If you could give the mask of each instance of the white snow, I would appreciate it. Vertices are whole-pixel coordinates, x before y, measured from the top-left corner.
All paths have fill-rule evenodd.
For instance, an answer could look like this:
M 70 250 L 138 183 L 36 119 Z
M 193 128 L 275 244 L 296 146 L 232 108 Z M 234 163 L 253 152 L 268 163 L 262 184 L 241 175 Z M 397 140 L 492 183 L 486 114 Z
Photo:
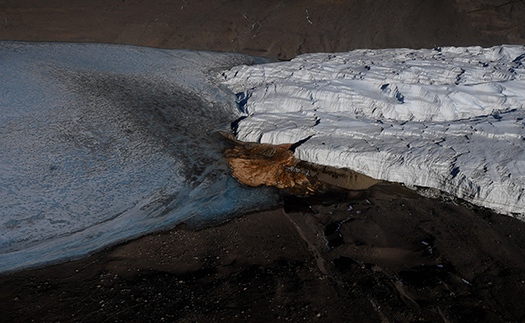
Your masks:
M 222 74 L 223 82 L 238 94 L 240 109 L 247 117 L 238 124 L 237 138 L 242 140 L 277 144 L 295 142 L 312 136 L 296 150 L 297 157 L 314 163 L 349 168 L 379 179 L 441 190 L 482 206 L 525 219 L 525 65 L 525 46 L 499 46 L 491 48 L 471 47 L 462 48 L 450 47 L 417 50 L 405 49 L 364 50 L 333 54 L 323 53 L 302 55 L 290 61 L 259 65 L 235 67 Z

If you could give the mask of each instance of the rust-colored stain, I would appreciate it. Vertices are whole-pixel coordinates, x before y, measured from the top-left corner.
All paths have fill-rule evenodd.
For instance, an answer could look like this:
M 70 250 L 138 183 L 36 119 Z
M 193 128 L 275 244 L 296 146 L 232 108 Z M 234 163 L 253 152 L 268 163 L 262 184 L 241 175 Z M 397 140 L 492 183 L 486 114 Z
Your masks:
M 234 139 L 230 134 L 221 134 L 233 142 L 235 146 L 225 151 L 225 156 L 232 171 L 232 176 L 245 185 L 256 187 L 263 185 L 276 187 L 298 195 L 310 195 L 318 192 L 339 189 L 364 190 L 380 182 L 380 181 L 348 169 L 340 169 L 333 167 L 323 166 L 302 161 L 296 158 L 290 149 L 293 144 L 285 144 L 277 145 L 242 142 Z

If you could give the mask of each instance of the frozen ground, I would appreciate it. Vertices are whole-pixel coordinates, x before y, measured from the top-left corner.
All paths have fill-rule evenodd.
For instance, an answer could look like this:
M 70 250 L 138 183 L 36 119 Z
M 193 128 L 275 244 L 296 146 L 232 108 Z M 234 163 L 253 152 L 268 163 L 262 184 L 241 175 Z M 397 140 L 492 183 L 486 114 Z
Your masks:
M 101 247 L 182 222 L 212 221 L 237 212 L 244 212 L 272 202 L 272 196 L 242 187 L 229 177 L 227 167 L 222 158 L 222 145 L 211 133 L 228 126 L 238 115 L 234 96 L 221 91 L 211 80 L 220 71 L 236 65 L 254 63 L 254 59 L 244 55 L 150 49 L 141 47 L 86 44 L 37 44 L 0 41 L 0 272 L 82 256 Z
M 490 48 L 471 47 L 461 48 L 358 50 L 346 53 L 301 55 L 292 61 L 250 66 L 238 66 L 222 74 L 223 82 L 237 94 L 240 109 L 246 117 L 237 125 L 237 138 L 241 140 L 278 144 L 309 139 L 297 148 L 296 155 L 301 159 L 321 164 L 353 169 L 375 178 L 443 191 L 488 208 L 524 219 L 525 213 L 525 70 L 525 46 L 499 46 Z

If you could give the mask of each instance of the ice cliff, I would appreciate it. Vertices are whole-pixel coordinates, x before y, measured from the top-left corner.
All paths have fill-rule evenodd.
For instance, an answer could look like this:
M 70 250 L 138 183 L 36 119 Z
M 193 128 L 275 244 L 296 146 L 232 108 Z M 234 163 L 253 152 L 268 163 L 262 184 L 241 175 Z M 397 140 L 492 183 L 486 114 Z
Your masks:
M 276 144 L 291 143 L 310 138 L 296 149 L 296 156 L 300 159 L 320 164 L 348 168 L 378 179 L 402 183 L 406 185 L 438 189 L 476 204 L 525 219 L 525 65 L 525 46 L 498 46 L 490 48 L 470 47 L 462 48 L 448 47 L 417 50 L 403 49 L 364 50 L 333 54 L 323 53 L 302 55 L 290 61 L 250 66 L 237 66 L 221 74 L 223 82 L 237 94 L 239 107 L 246 117 L 237 124 L 236 135 L 238 140 Z

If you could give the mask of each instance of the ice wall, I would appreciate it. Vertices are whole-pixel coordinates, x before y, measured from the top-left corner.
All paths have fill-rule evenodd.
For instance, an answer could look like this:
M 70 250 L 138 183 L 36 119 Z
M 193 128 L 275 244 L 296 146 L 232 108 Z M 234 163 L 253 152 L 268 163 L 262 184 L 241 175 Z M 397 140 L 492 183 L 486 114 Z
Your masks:
M 525 46 L 498 46 L 490 48 L 473 47 L 461 48 L 450 47 L 416 50 L 404 49 L 364 50 L 333 54 L 323 53 L 302 55 L 288 62 L 236 67 L 222 74 L 223 83 L 237 93 L 240 110 L 248 117 L 238 123 L 237 138 L 241 140 L 278 144 L 298 141 L 311 137 L 296 149 L 297 157 L 320 164 L 350 168 L 375 178 L 417 186 L 434 188 L 506 214 L 512 214 L 524 219 L 525 213 L 525 71 Z

